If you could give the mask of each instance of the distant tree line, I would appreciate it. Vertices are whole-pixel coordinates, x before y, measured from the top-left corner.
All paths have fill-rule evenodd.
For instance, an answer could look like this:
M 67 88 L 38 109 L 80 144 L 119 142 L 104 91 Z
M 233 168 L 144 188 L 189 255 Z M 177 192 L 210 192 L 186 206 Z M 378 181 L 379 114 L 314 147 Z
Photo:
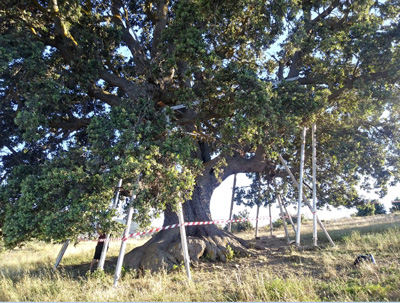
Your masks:
M 385 206 L 376 199 L 370 201 L 365 204 L 358 206 L 357 207 L 357 211 L 356 216 L 369 216 L 382 214 L 386 214 L 387 212 Z M 400 211 L 400 198 L 396 197 L 394 201 L 391 202 L 392 206 L 389 210 L 391 212 Z
M 398 197 L 397 196 L 393 202 L 392 200 L 392 207 L 390 209 L 391 212 L 400 211 L 400 198 Z

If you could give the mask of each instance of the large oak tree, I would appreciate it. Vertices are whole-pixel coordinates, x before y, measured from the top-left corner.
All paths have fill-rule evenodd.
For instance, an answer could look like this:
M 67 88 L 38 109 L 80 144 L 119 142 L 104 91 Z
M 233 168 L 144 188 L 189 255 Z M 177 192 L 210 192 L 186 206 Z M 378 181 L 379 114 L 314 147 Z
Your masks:
M 137 190 L 135 221 L 147 224 L 154 215 L 164 211 L 165 224 L 177 223 L 175 209 L 178 202 L 184 202 L 183 208 L 186 221 L 210 221 L 210 196 L 219 183 L 234 173 L 259 173 L 269 184 L 275 176 L 284 181 L 287 177 L 277 158 L 278 153 L 282 154 L 294 171 L 298 173 L 299 129 L 316 121 L 318 128 L 318 186 L 319 204 L 352 205 L 359 202 L 356 186 L 379 189 L 384 195 L 388 184 L 399 181 L 399 164 L 398 155 L 400 38 L 399 1 L 341 0 L 266 1 L 144 0 L 6 0 L 0 6 L 0 88 L 1 158 L 0 223 L 5 242 L 10 248 L 32 238 L 59 241 L 92 231 L 98 222 L 106 230 L 119 229 L 110 219 L 114 214 L 108 207 L 116 181 L 123 177 L 126 191 Z M 143 246 L 129 253 L 126 260 L 128 267 L 157 269 L 180 261 L 175 246 L 179 243 L 178 230 L 167 230 L 159 233 Z M 245 250 L 245 242 L 229 233 L 210 225 L 186 228 L 190 239 L 200 255 L 224 260 L 227 244 L 239 252 Z M 306 163 L 311 152 L 306 150 Z

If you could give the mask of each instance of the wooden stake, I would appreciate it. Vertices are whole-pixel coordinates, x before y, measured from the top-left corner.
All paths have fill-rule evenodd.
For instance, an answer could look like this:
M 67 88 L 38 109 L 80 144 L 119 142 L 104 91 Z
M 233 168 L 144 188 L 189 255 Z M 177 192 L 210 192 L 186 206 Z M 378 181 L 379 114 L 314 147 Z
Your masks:
M 280 199 L 278 197 L 277 199 L 279 206 L 280 210 L 280 214 L 281 214 L 284 227 L 285 233 L 287 239 L 287 243 L 290 244 L 290 239 L 287 227 L 286 220 L 286 215 L 283 210 Z
M 191 280 L 190 263 L 190 257 L 189 257 L 187 241 L 185 228 L 184 223 L 183 211 L 181 203 L 179 203 L 178 218 L 179 218 L 180 230 L 181 237 L 182 251 L 184 257 L 184 261 L 186 270 L 186 273 L 189 281 Z
M 291 216 L 286 207 L 284 203 L 283 202 L 282 198 L 278 192 L 278 199 L 280 199 L 285 211 L 285 212 L 287 215 L 289 219 L 291 225 L 294 231 L 295 236 L 297 233 L 296 228 Z
M 109 232 L 106 236 L 103 247 L 101 255 L 97 269 L 98 268 L 99 270 L 103 270 L 106 256 L 109 242 L 110 236 Z M 120 189 L 122 186 L 122 179 L 120 179 L 117 186 L 117 191 L 112 205 L 112 209 L 116 208 L 118 204 Z
M 298 190 L 299 188 L 299 184 L 292 173 L 290 169 L 283 158 L 279 153 L 278 155 L 281 162 L 284 166 L 286 170 L 291 178 L 293 183 L 296 187 Z M 335 245 L 325 227 L 318 217 L 319 216 L 316 216 L 317 220 L 317 222 L 321 228 L 324 232 L 332 246 L 336 246 Z M 310 209 L 311 210 L 312 208 L 306 196 L 303 191 L 303 199 L 304 201 Z
M 58 255 L 56 259 L 56 261 L 54 266 L 54 270 L 56 270 L 63 257 L 63 255 L 64 255 L 67 248 L 70 242 L 69 238 L 66 242 L 64 242 L 63 246 L 62 246 Z
M 238 175 L 234 174 L 234 176 L 232 192 L 231 205 L 230 209 L 229 220 L 232 220 L 232 214 L 234 202 L 234 197 L 236 185 L 236 176 Z M 228 231 L 231 232 L 231 228 L 232 222 L 229 222 L 228 225 Z
M 301 206 L 303 190 L 303 179 L 304 161 L 305 145 L 306 131 L 306 127 L 304 127 L 303 130 L 301 146 L 300 165 L 300 179 L 299 184 L 300 182 L 299 191 L 298 203 L 297 222 L 296 245 L 296 246 L 300 247 L 300 240 L 301 220 Z
M 118 281 L 120 277 L 124 257 L 127 243 L 127 237 L 129 236 L 131 225 L 133 213 L 134 210 L 132 205 L 136 197 L 136 193 L 133 189 L 132 193 L 129 204 L 130 204 L 130 206 L 128 212 L 127 223 L 126 227 L 124 231 L 123 238 L 121 244 L 120 252 L 118 258 L 114 277 L 114 281 L 113 285 L 115 288 L 118 284 Z M 138 183 L 139 181 L 139 176 L 138 178 Z
M 313 242 L 314 246 L 317 246 L 317 229 L 316 208 L 316 133 L 316 125 L 315 122 L 312 126 L 312 170 L 313 190 L 312 196 L 313 200 Z
M 259 239 L 258 233 L 259 219 L 258 221 L 259 215 L 260 205 L 257 205 L 256 223 L 255 234 L 255 238 L 256 240 Z
M 180 225 L 181 242 L 184 259 L 185 266 L 187 275 L 189 281 L 191 280 L 190 265 L 190 261 L 188 251 L 187 241 L 185 228 L 184 224 L 184 220 L 182 206 L 180 202 L 178 206 L 179 208 L 178 213 L 178 217 Z M 170 119 L 169 115 L 166 115 L 167 125 L 167 127 L 170 123 Z M 231 211 L 232 213 L 233 202 L 234 188 L 233 190 L 232 197 L 232 202 Z M 234 186 L 235 188 L 236 179 L 236 175 L 235 173 Z M 168 130 L 168 135 L 170 135 L 170 130 Z
M 273 234 L 273 228 L 272 221 L 272 217 L 271 204 L 273 203 L 269 203 L 269 213 L 270 229 L 270 235 L 272 238 Z
M 286 223 L 286 216 L 287 216 L 283 210 L 282 205 L 282 201 L 281 201 L 279 193 L 277 193 L 277 199 L 280 210 L 280 215 L 282 218 L 283 223 L 286 236 L 287 239 L 287 243 L 290 244 L 290 239 Z M 275 178 L 273 180 L 275 188 L 276 192 L 277 190 L 277 186 Z

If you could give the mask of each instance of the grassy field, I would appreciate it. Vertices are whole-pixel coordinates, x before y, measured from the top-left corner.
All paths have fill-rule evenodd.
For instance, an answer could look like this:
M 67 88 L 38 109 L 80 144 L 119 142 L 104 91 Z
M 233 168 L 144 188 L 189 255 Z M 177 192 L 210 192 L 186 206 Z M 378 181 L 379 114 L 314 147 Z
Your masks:
M 312 238 L 310 222 L 303 224 L 302 249 L 287 245 L 282 230 L 275 230 L 272 239 L 266 230 L 260 231 L 261 239 L 256 242 L 268 248 L 262 251 L 257 251 L 255 256 L 243 258 L 233 258 L 230 262 L 224 263 L 203 261 L 192 272 L 192 282 L 187 282 L 185 274 L 181 267 L 170 273 L 162 272 L 157 274 L 145 273 L 141 278 L 134 278 L 135 273 L 126 270 L 117 288 L 112 287 L 114 270 L 120 244 L 115 242 L 111 244 L 104 272 L 87 273 L 94 249 L 95 243 L 88 242 L 69 247 L 58 271 L 53 272 L 52 267 L 61 245 L 53 245 L 41 243 L 30 243 L 24 247 L 0 253 L 0 301 L 400 301 L 400 213 L 388 215 L 330 221 L 324 222 L 337 246 L 331 247 L 322 233 L 318 233 L 320 248 L 311 249 Z M 356 256 L 365 253 L 373 253 L 378 265 L 364 264 L 356 268 L 352 265 Z M 134 247 L 143 244 L 143 239 L 129 242 L 128 251 Z M 242 233 L 241 237 L 249 239 L 254 237 L 254 233 Z

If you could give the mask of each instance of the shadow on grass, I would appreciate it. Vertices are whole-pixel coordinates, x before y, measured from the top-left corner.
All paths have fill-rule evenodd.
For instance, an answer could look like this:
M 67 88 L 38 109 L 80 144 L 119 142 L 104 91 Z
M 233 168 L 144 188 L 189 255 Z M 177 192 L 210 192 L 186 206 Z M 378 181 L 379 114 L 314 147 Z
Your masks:
M 87 274 L 89 270 L 91 260 L 88 261 L 90 262 L 83 262 L 79 264 L 67 265 L 60 265 L 57 270 L 60 274 L 69 276 L 69 277 L 73 279 L 80 280 L 83 278 L 85 279 L 87 278 Z M 114 275 L 118 257 L 111 257 L 106 259 L 104 266 L 104 272 L 109 275 Z M 97 267 L 93 268 L 96 269 Z
M 87 280 L 87 274 L 89 270 L 91 260 L 88 262 L 83 262 L 78 264 L 66 265 L 60 264 L 56 270 L 54 270 L 53 266 L 49 267 L 48 265 L 40 264 L 33 270 L 24 271 L 8 272 L 4 275 L 15 283 L 17 283 L 24 278 L 39 278 L 48 277 L 55 278 L 58 276 L 67 277 L 72 280 L 80 281 L 83 280 Z M 117 261 L 117 257 L 111 257 L 106 260 L 104 266 L 104 272 L 108 275 L 114 275 Z M 0 269 L 0 275 L 2 272 Z

